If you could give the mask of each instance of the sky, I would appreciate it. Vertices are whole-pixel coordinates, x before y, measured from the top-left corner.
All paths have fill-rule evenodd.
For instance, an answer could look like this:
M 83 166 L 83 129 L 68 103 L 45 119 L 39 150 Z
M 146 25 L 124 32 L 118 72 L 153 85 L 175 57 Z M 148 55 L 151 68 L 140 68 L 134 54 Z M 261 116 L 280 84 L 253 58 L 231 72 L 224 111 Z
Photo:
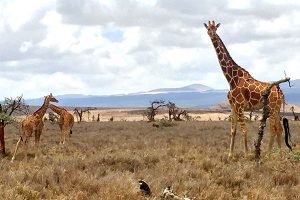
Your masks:
M 216 89 L 228 89 L 229 87 L 219 65 L 214 48 L 203 24 L 212 19 L 221 24 L 217 32 L 225 44 L 236 63 L 248 70 L 256 79 L 264 81 L 274 81 L 284 77 L 284 72 L 293 79 L 300 79 L 300 2 L 291 0 L 173 0 L 27 0 L 0 0 L 0 86 L 1 90 L 0 99 L 7 97 L 15 97 L 22 94 L 26 98 L 34 98 L 44 96 L 51 92 L 55 95 L 70 94 L 104 95 L 117 94 L 124 94 L 142 91 L 146 91 L 158 88 L 179 87 L 197 83 L 206 85 Z

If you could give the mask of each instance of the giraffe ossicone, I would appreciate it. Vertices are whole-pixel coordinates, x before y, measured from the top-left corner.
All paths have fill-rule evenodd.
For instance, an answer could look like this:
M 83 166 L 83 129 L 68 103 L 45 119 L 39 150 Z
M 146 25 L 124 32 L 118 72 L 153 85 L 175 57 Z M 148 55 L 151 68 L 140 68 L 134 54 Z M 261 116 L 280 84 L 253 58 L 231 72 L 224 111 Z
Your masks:
M 213 22 L 208 21 L 208 26 L 205 22 L 204 25 L 215 49 L 220 66 L 227 81 L 229 83 L 230 89 L 227 95 L 231 108 L 232 119 L 231 122 L 231 136 L 229 156 L 230 158 L 233 152 L 236 132 L 238 122 L 240 122 L 241 129 L 244 137 L 244 142 L 245 154 L 248 154 L 248 146 L 247 133 L 248 133 L 245 122 L 244 111 L 251 111 L 263 108 L 262 99 L 262 94 L 270 84 L 270 83 L 259 81 L 252 77 L 248 71 L 238 65 L 231 57 L 226 47 L 221 39 L 216 32 L 220 25 Z M 282 91 L 277 85 L 271 88 L 271 92 L 268 98 L 269 102 L 268 106 L 270 110 L 269 120 L 270 126 L 270 139 L 268 148 L 269 152 L 271 150 L 276 136 L 278 146 L 281 147 L 282 139 L 282 132 L 283 130 L 280 121 L 280 116 L 279 116 L 281 107 L 284 101 L 284 96 Z

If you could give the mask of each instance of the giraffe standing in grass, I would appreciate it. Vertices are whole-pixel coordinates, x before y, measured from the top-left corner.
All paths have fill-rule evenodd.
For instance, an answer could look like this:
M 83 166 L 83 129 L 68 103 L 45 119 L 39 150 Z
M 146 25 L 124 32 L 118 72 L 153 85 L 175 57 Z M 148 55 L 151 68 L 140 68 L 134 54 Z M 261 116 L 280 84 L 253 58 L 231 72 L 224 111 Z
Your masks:
M 60 116 L 59 121 L 58 121 L 61 132 L 61 144 L 64 144 L 66 140 L 66 137 L 70 137 L 70 134 L 72 134 L 72 128 L 74 124 L 74 119 L 73 115 L 69 113 L 66 109 L 62 108 L 59 107 L 52 104 L 49 104 L 49 108 L 59 115 Z
M 26 162 L 27 160 L 27 153 L 29 138 L 31 137 L 33 132 L 34 132 L 35 136 L 35 158 L 37 157 L 37 153 L 39 149 L 39 147 L 40 137 L 44 126 L 43 117 L 44 116 L 49 105 L 49 102 L 59 102 L 56 98 L 52 96 L 51 92 L 50 95 L 46 96 L 45 97 L 43 105 L 36 111 L 31 115 L 25 118 L 21 123 L 21 135 L 16 145 L 14 153 L 12 158 L 12 162 L 15 158 L 20 142 L 22 141 L 24 147 L 25 157 Z
M 243 132 L 245 153 L 247 155 L 248 151 L 247 130 L 245 123 L 244 111 L 250 110 L 261 109 L 263 106 L 262 101 L 262 94 L 271 83 L 268 83 L 259 81 L 253 78 L 248 71 L 238 65 L 231 57 L 224 44 L 216 32 L 220 24 L 217 24 L 213 21 L 209 21 L 208 25 L 204 23 L 204 25 L 215 49 L 222 71 L 230 86 L 230 90 L 227 95 L 231 108 L 232 115 L 231 132 L 231 137 L 229 157 L 231 157 L 233 152 L 236 132 L 237 124 L 238 120 L 240 122 L 242 133 Z M 280 108 L 284 101 L 284 96 L 278 85 L 271 88 L 271 92 L 268 98 L 269 102 L 268 106 L 270 110 L 269 120 L 270 126 L 270 139 L 268 148 L 269 152 L 272 148 L 275 136 L 277 137 L 277 142 L 280 149 L 281 146 L 283 129 L 280 123 Z

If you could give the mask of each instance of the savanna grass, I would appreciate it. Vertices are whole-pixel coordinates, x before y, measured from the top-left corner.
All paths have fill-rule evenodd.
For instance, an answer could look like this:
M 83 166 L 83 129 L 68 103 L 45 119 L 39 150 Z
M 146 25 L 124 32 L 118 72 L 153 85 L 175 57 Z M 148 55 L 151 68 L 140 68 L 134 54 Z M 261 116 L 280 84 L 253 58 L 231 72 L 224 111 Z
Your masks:
M 245 157 L 243 153 L 243 144 L 241 134 L 237 133 L 236 146 L 233 159 L 228 160 L 228 155 L 230 122 L 190 122 L 172 122 L 172 126 L 153 127 L 151 123 L 143 122 L 95 122 L 75 124 L 72 136 L 64 146 L 59 145 L 59 131 L 58 126 L 47 123 L 41 138 L 40 156 L 34 160 L 32 149 L 27 163 L 22 161 L 24 155 L 21 147 L 14 163 L 10 162 L 11 154 L 0 161 L 0 183 L 1 199 L 111 199 L 144 199 L 139 192 L 138 179 L 144 179 L 150 185 L 153 195 L 150 199 L 160 199 L 163 189 L 168 185 L 172 185 L 174 192 L 180 196 L 186 195 L 200 199 L 299 199 L 300 182 L 300 172 L 299 149 L 295 148 L 293 153 L 286 151 L 285 147 L 280 151 L 276 149 L 270 155 L 266 155 L 268 133 L 264 137 L 262 147 L 262 165 L 256 169 L 253 156 Z M 14 148 L 18 138 L 18 129 L 8 126 L 6 130 L 6 140 L 7 152 L 11 152 Z M 253 149 L 253 143 L 256 138 L 258 123 L 254 122 L 248 124 L 249 130 L 249 143 Z M 298 144 L 300 126 L 299 122 L 291 122 L 291 130 L 294 142 Z M 34 139 L 32 138 L 30 142 L 32 147 Z

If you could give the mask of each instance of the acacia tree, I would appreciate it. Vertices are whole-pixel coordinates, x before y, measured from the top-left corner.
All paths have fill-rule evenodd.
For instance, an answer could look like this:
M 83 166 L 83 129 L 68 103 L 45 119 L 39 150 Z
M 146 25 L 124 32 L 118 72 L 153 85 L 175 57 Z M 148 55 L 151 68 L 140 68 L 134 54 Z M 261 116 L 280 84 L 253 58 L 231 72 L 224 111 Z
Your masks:
M 92 108 L 88 107 L 86 108 L 82 109 L 84 108 L 76 108 L 74 109 L 74 113 L 79 119 L 78 118 L 78 123 L 81 122 L 82 122 L 82 118 L 84 113 L 87 112 L 88 114 L 88 119 L 89 121 L 90 114 L 90 110 L 94 110 Z
M 295 114 L 294 110 L 294 106 L 293 105 L 290 109 L 292 112 L 294 116 L 294 121 L 299 121 L 299 116 Z
M 183 110 L 177 107 L 175 103 L 169 101 L 166 105 L 169 111 L 169 120 L 171 121 L 172 119 L 176 121 L 180 121 L 182 120 L 181 117 L 182 116 L 186 118 L 188 121 L 189 117 L 188 114 L 186 110 Z
M 7 154 L 5 154 L 5 149 L 4 130 L 5 126 L 12 123 L 16 121 L 14 117 L 12 116 L 15 114 L 28 114 L 29 112 L 29 106 L 25 104 L 25 102 L 22 95 L 20 96 L 15 97 L 17 98 L 5 98 L 3 102 L 0 103 L 0 153 L 3 157 Z
M 148 119 L 151 123 L 151 121 L 155 121 L 155 119 L 154 118 L 157 113 L 159 108 L 165 106 L 166 106 L 165 101 L 163 100 L 155 100 L 149 103 L 152 105 L 145 110 L 145 115 Z
M 49 112 L 49 121 L 53 124 L 58 122 L 59 121 L 59 117 L 55 114 L 53 112 Z

